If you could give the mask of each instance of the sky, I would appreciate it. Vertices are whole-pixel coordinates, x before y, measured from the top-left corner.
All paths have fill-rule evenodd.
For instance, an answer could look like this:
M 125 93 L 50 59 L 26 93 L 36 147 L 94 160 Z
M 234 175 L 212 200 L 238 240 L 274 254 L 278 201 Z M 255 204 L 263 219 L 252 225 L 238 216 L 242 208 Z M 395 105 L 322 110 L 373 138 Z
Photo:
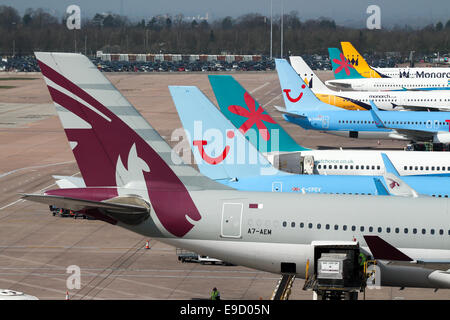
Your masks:
M 285 14 L 291 11 L 297 11 L 302 21 L 321 17 L 333 18 L 337 24 L 349 26 L 364 27 L 369 16 L 366 10 L 369 5 L 378 5 L 381 10 L 381 22 L 382 26 L 389 28 L 395 25 L 403 26 L 407 24 L 413 27 L 420 27 L 440 21 L 445 24 L 450 18 L 450 0 L 444 0 L 358 0 L 226 0 L 87 0 L 0 0 L 0 4 L 15 7 L 22 15 L 26 8 L 43 8 L 55 15 L 62 17 L 70 4 L 80 5 L 83 17 L 91 17 L 98 13 L 109 12 L 126 15 L 132 21 L 137 21 L 161 14 L 175 15 L 180 13 L 187 17 L 205 17 L 207 13 L 210 19 L 215 20 L 228 16 L 237 17 L 246 13 L 259 13 L 270 17 L 271 2 L 273 10 L 273 15 L 279 15 L 283 6 Z

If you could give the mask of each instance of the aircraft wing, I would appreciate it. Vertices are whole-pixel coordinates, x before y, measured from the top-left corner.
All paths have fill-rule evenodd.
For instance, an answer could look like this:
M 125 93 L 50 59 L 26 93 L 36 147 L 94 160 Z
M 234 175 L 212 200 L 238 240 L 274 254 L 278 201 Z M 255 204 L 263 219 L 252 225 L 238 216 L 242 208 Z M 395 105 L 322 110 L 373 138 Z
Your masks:
M 114 219 L 129 224 L 136 224 L 141 222 L 149 216 L 150 206 L 144 204 L 143 201 L 135 197 L 119 197 L 111 199 L 107 201 L 96 201 L 72 198 L 64 196 L 33 194 L 23 194 L 22 199 L 28 200 L 49 205 L 53 205 L 54 207 L 67 209 L 75 211 L 88 210 L 93 210 L 97 209 Z
M 306 119 L 308 117 L 299 114 L 287 111 L 287 109 L 282 107 L 276 106 L 274 106 L 276 110 L 291 117 L 296 118 L 302 118 Z
M 414 266 L 424 268 L 438 270 L 450 270 L 450 260 L 446 259 L 413 259 L 406 255 L 402 252 L 387 242 L 382 239 L 378 236 L 374 235 L 365 235 L 364 238 L 374 258 L 374 259 L 387 261 L 389 264 L 400 265 Z
M 402 108 L 406 111 L 434 111 L 432 112 L 439 111 L 449 111 L 449 108 L 447 107 L 437 107 L 413 106 L 401 104 Z M 398 110 L 401 111 L 403 110 Z
M 424 130 L 416 130 L 406 129 L 390 128 L 395 130 L 398 134 L 405 136 L 411 139 L 412 140 L 420 140 L 418 141 L 425 139 L 433 139 L 435 132 L 428 131 Z

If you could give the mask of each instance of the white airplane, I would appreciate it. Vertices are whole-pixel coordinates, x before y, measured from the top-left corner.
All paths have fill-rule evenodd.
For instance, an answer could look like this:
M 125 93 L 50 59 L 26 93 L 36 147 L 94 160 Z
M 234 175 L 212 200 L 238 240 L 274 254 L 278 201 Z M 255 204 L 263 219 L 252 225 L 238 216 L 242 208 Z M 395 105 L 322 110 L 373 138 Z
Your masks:
M 68 53 L 36 53 L 37 59 L 87 187 L 49 190 L 43 194 L 23 195 L 24 199 L 79 211 L 156 240 L 235 264 L 278 274 L 291 274 L 305 279 L 308 267 L 310 279 L 316 278 L 319 283 L 333 286 L 333 279 L 345 286 L 364 287 L 366 277 L 359 256 L 377 260 L 376 278 L 381 286 L 439 288 L 450 288 L 450 224 L 449 199 L 426 197 L 403 197 L 327 195 L 237 191 L 209 179 L 181 161 L 162 138 L 94 65 L 85 56 Z M 170 87 L 171 94 L 189 99 L 196 87 Z
M 403 90 L 450 90 L 450 82 L 446 79 L 429 79 L 407 78 L 366 78 L 362 79 L 334 79 L 325 81 L 326 85 L 340 89 L 350 89 L 360 91 L 380 91 Z
M 363 77 L 370 78 L 419 78 L 423 79 L 432 78 L 437 78 L 450 79 L 450 68 L 446 67 L 416 67 L 394 68 L 379 68 L 370 66 L 354 47 L 350 42 L 341 42 L 342 50 L 345 57 Z M 441 61 L 448 63 L 448 58 L 441 58 Z
M 320 79 L 300 56 L 291 56 L 290 61 L 292 66 L 302 79 L 307 83 L 314 93 L 322 102 L 350 110 L 371 110 L 370 101 L 372 100 L 380 109 L 389 110 L 400 110 L 404 109 L 419 110 L 435 110 L 450 111 L 450 90 L 420 91 L 391 91 L 387 92 L 371 91 L 338 91 L 329 89 Z
M 325 83 L 330 86 L 337 88 L 353 89 L 359 91 L 413 90 L 450 90 L 450 79 L 444 78 L 364 78 L 340 51 L 338 48 L 328 48 L 333 71 L 335 79 L 326 81 Z

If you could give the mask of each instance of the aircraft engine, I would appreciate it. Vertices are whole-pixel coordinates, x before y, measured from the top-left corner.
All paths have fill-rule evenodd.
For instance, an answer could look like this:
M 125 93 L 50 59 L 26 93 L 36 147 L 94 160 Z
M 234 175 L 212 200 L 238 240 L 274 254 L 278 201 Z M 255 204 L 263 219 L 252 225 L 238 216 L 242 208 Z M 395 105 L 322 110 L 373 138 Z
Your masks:
M 433 138 L 433 143 L 450 143 L 450 132 L 437 132 Z

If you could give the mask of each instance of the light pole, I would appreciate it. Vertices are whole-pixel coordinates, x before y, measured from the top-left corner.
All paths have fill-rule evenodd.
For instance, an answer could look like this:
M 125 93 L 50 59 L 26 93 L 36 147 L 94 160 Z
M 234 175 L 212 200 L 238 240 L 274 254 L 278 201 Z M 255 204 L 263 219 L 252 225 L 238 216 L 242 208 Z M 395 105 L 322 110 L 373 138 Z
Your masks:
M 270 58 L 272 61 L 273 56 L 272 45 L 273 22 L 273 0 L 271 0 L 270 3 L 270 36 Z
M 16 27 L 17 23 L 15 22 L 10 23 L 12 24 L 14 30 L 13 33 L 13 38 L 12 51 L 12 55 L 14 58 L 15 54 L 15 41 L 16 31 Z
M 284 2 L 285 1 L 281 0 L 281 60 L 283 57 L 283 23 L 284 7 Z

